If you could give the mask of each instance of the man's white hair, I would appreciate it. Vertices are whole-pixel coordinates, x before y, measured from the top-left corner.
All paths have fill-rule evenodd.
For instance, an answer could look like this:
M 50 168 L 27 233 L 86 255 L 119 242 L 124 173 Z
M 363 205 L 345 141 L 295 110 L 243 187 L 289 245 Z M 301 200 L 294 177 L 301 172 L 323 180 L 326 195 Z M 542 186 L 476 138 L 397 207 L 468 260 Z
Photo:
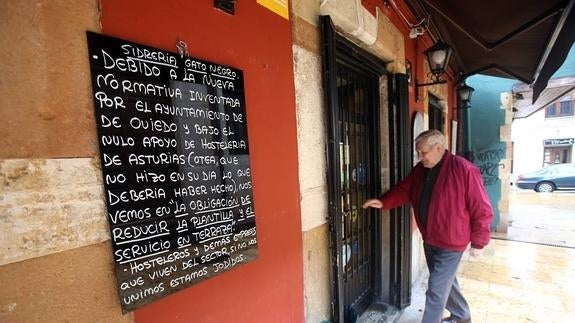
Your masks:
M 439 131 L 435 129 L 431 129 L 425 131 L 420 134 L 419 134 L 415 140 L 416 145 L 425 144 L 431 146 L 438 144 L 443 148 L 445 149 L 446 147 L 446 139 L 444 135 Z

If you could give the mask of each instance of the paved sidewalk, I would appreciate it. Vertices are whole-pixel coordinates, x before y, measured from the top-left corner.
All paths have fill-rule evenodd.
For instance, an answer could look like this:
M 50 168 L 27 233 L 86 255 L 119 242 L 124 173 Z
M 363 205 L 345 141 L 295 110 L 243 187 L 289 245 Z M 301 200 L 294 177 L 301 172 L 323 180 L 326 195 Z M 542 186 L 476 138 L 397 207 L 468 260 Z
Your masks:
M 499 239 L 537 243 L 558 246 L 563 246 L 575 248 L 575 192 L 571 191 L 567 192 L 539 193 L 529 190 L 512 189 L 509 196 L 510 206 L 508 220 L 508 233 L 493 233 L 492 237 Z
M 472 258 L 465 254 L 459 269 L 458 277 L 463 290 L 471 306 L 474 323 L 490 323 L 495 322 L 526 323 L 575 322 L 575 241 L 575 192 L 538 193 L 528 190 L 511 189 L 510 202 L 509 226 L 507 234 L 493 233 L 493 238 L 480 258 Z M 403 323 L 420 323 L 424 305 L 427 275 L 423 274 L 414 285 L 412 292 L 412 305 L 404 311 L 397 322 Z
M 464 293 L 471 306 L 473 323 L 491 323 L 495 322 L 522 323 L 530 323 L 575 322 L 575 249 L 493 239 L 480 258 L 472 258 L 466 253 L 458 271 L 459 280 Z M 404 323 L 420 323 L 423 308 L 426 276 L 414 285 L 412 305 L 405 310 L 397 322 Z
M 465 253 L 458 271 L 458 277 L 464 294 L 470 303 L 473 323 L 564 323 L 575 323 L 575 192 L 538 193 L 528 190 L 511 189 L 510 196 L 509 233 L 492 233 L 492 240 L 481 257 L 473 258 Z M 403 310 L 395 322 L 404 323 L 420 323 L 424 308 L 428 274 L 424 273 L 413 285 L 411 306 Z M 380 319 L 372 322 L 382 322 Z

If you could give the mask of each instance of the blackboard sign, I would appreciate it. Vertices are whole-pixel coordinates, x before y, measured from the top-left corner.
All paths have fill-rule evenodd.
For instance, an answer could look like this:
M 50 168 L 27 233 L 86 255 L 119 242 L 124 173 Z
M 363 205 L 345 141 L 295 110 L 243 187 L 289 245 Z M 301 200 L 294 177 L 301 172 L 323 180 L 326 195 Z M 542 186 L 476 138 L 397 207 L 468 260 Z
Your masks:
M 245 106 L 243 75 L 241 70 L 191 57 L 176 54 L 88 31 L 87 36 L 91 69 L 93 94 L 106 199 L 120 300 L 124 312 L 132 310 L 169 294 L 253 260 L 257 257 L 257 243 Z

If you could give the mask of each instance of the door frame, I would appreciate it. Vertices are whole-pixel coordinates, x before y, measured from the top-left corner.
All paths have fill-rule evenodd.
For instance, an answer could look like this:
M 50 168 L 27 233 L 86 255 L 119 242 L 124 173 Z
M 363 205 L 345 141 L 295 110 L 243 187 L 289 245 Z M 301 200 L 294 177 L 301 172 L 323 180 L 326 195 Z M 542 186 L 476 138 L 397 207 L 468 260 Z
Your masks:
M 323 80 L 327 122 L 327 160 L 328 206 L 330 233 L 330 245 L 332 284 L 332 319 L 336 322 L 342 322 L 344 318 L 344 299 L 342 275 L 343 269 L 342 260 L 341 223 L 338 219 L 342 211 L 339 201 L 341 182 L 339 167 L 340 163 L 339 152 L 339 103 L 337 87 L 337 63 L 342 60 L 372 74 L 380 79 L 387 74 L 386 63 L 363 50 L 341 35 L 337 33 L 329 16 L 319 16 L 322 35 L 322 50 Z M 410 304 L 411 294 L 411 215 L 407 206 L 390 212 L 389 218 L 379 211 L 372 210 L 365 212 L 376 216 L 375 234 L 378 257 L 374 259 L 374 272 L 373 287 L 377 294 L 375 299 L 398 308 L 404 308 Z M 411 166 L 411 145 L 409 135 L 407 74 L 399 74 L 388 78 L 388 93 L 382 93 L 389 95 L 389 129 L 390 183 L 394 184 L 404 177 Z M 380 143 L 373 148 L 376 156 L 382 156 L 380 149 L 382 141 L 379 128 L 374 130 Z M 388 234 L 390 238 L 385 251 L 381 234 Z M 377 172 L 376 176 L 377 189 L 381 190 L 381 173 Z M 379 110 L 376 114 L 378 125 L 381 112 L 385 107 L 380 103 Z M 387 265 L 383 260 L 383 252 L 389 253 L 387 268 L 382 268 Z M 389 284 L 379 283 L 384 279 L 389 279 Z M 381 157 L 377 160 L 378 168 L 382 161 Z

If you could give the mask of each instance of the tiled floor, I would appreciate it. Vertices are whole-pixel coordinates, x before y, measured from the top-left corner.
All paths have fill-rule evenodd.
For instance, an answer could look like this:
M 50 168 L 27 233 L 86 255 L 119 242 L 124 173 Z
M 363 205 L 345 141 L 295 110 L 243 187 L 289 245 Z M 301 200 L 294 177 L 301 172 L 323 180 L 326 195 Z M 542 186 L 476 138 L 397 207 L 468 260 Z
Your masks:
M 493 239 L 481 257 L 475 258 L 465 255 L 460 266 L 458 277 L 464 294 L 471 305 L 473 323 L 485 323 L 506 322 L 510 323 L 537 322 L 545 323 L 558 322 L 575 322 L 575 249 L 541 245 L 537 244 Z M 426 276 L 423 280 L 418 281 L 414 290 L 412 305 L 403 313 L 398 322 L 403 323 L 420 322 L 424 300 L 425 284 Z

